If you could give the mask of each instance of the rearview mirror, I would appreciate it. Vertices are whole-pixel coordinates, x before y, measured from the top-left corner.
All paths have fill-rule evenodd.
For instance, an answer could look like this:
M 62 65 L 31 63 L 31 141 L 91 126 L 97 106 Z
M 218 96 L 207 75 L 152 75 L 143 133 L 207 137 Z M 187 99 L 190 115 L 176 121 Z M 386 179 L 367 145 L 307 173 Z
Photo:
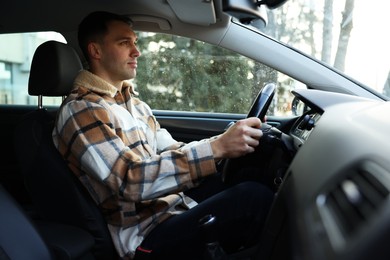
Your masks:
M 250 24 L 260 29 L 264 28 L 267 23 L 267 14 L 265 8 L 266 5 L 269 9 L 273 9 L 278 7 L 285 3 L 288 0 L 223 0 L 223 11 L 233 17 L 237 19 L 244 24 Z
M 269 9 L 273 9 L 278 7 L 284 4 L 287 0 L 259 0 L 258 2 L 257 0 L 257 4 L 260 6 L 261 5 L 266 5 Z

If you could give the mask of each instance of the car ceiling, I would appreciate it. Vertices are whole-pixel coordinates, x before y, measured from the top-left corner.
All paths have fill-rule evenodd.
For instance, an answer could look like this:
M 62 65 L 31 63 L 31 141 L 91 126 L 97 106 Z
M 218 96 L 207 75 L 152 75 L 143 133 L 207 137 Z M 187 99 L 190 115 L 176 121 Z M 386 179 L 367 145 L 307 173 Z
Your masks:
M 29 0 L 15 0 L 13 1 L 7 1 L 0 10 L 0 33 L 4 33 L 44 31 L 55 31 L 63 33 L 65 35 L 76 31 L 78 24 L 84 16 L 93 11 L 100 10 L 104 10 L 127 15 L 134 17 L 136 30 L 159 31 L 168 31 L 180 35 L 189 30 L 188 26 L 190 23 L 190 31 L 199 31 L 206 26 L 220 27 L 228 21 L 229 17 L 221 11 L 221 1 L 217 0 L 147 0 L 74 0 L 60 1 L 38 0 L 33 1 Z M 187 24 L 185 30 L 183 24 Z
M 222 0 L 80 0 L 55 1 L 43 0 L 16 0 L 12 1 L 7 1 L 0 10 L 0 33 L 36 32 L 41 31 L 55 31 L 61 33 L 72 47 L 81 55 L 77 42 L 77 28 L 80 21 L 90 12 L 103 10 L 125 15 L 128 15 L 134 22 L 134 29 L 138 31 L 160 32 L 190 37 L 218 45 L 223 37 L 230 22 L 230 17 L 226 14 L 222 12 Z M 205 30 L 206 25 L 211 30 Z

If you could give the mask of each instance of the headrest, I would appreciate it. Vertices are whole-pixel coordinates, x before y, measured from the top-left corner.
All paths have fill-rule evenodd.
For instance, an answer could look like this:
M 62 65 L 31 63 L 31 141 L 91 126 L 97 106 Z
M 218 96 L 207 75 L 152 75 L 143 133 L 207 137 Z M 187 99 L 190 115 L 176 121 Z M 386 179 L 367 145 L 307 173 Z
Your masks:
M 67 96 L 72 89 L 74 79 L 79 71 L 82 70 L 82 64 L 80 59 L 75 50 L 70 45 L 55 41 L 47 41 L 40 45 L 36 50 L 34 54 L 31 66 L 28 89 L 28 93 L 31 95 L 54 96 Z

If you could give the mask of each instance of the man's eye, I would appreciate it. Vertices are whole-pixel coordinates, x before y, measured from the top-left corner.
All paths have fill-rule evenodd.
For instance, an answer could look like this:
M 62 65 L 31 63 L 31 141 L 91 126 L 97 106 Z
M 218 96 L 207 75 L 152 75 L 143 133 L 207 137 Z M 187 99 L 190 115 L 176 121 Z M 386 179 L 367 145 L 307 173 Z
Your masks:
M 132 42 L 130 41 L 126 41 L 119 43 L 124 46 L 126 46 L 137 45 L 137 41 Z

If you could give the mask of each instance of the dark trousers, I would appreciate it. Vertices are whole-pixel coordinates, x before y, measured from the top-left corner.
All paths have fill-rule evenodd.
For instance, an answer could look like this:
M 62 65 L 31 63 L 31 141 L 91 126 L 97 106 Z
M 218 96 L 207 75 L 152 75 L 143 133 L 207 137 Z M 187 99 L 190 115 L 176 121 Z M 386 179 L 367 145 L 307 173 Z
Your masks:
M 269 188 L 259 183 L 250 181 L 242 182 L 233 186 L 226 186 L 222 183 L 220 175 L 216 175 L 208 179 L 198 187 L 185 192 L 189 196 L 200 203 L 195 207 L 182 214 L 172 217 L 160 224 L 147 236 L 141 245 L 142 250 L 148 253 L 147 259 L 204 259 L 205 253 L 205 244 L 204 237 L 199 227 L 199 220 L 206 215 L 211 214 L 216 217 L 215 231 L 219 242 L 226 253 L 232 253 L 244 248 L 249 248 L 259 242 L 262 229 L 274 195 Z M 137 251 L 135 259 L 141 252 Z

